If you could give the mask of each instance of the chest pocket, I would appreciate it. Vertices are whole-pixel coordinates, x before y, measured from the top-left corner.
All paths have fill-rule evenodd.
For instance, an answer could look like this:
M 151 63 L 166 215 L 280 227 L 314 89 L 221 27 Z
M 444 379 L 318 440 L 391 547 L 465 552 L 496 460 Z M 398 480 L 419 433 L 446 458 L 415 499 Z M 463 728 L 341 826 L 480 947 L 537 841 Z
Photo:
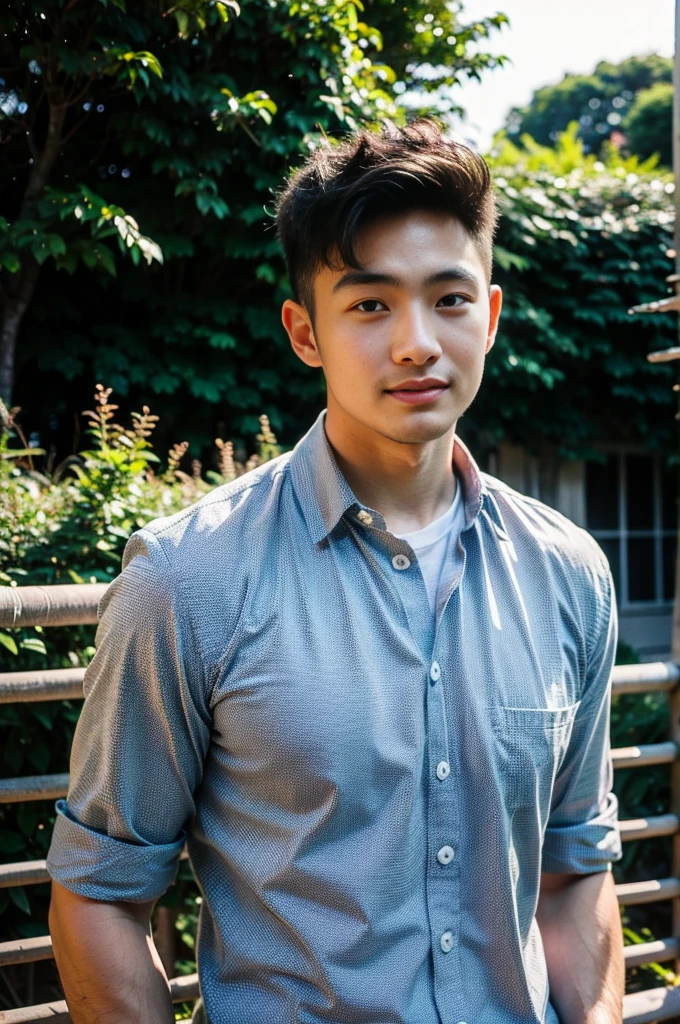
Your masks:
M 580 701 L 558 709 L 537 709 L 494 706 L 487 709 L 494 737 L 494 756 L 500 786 L 508 808 L 532 806 L 538 808 L 543 825 L 547 821 L 553 785 L 566 753 Z

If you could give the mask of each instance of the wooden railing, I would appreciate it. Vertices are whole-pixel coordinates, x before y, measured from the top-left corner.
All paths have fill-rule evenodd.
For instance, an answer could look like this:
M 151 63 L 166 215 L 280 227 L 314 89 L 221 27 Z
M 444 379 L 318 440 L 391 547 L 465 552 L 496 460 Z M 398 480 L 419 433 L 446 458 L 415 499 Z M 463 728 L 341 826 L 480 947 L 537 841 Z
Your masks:
M 626 968 L 638 967 L 654 962 L 674 962 L 674 970 L 680 971 L 680 732 L 680 668 L 671 662 L 615 667 L 611 684 L 614 694 L 670 691 L 671 735 L 667 742 L 612 750 L 613 769 L 671 764 L 671 806 L 667 814 L 619 822 L 623 842 L 662 836 L 673 836 L 673 876 L 656 880 L 620 884 L 615 887 L 620 905 L 632 905 L 673 900 L 673 936 L 624 948 Z M 0 628 L 37 625 L 56 626 L 97 623 L 97 607 L 107 585 L 82 585 L 0 588 Z M 82 698 L 83 669 L 59 669 L 30 672 L 0 673 L 0 703 L 41 701 Z M 627 1024 L 650 1024 L 680 1016 L 680 989 L 656 988 L 624 997 L 624 1019 Z M 0 780 L 0 803 L 58 799 L 66 794 L 69 782 L 67 773 Z M 0 943 L 0 967 L 34 962 L 53 958 L 50 935 L 39 937 Z M 55 1024 L 71 1021 L 65 1001 L 59 1001 L 0 1012 L 0 1024 L 36 1024 L 47 1020 Z M 0 865 L 0 888 L 41 883 L 49 880 L 44 860 Z M 170 980 L 174 1002 L 191 1002 L 198 997 L 198 980 L 196 974 Z

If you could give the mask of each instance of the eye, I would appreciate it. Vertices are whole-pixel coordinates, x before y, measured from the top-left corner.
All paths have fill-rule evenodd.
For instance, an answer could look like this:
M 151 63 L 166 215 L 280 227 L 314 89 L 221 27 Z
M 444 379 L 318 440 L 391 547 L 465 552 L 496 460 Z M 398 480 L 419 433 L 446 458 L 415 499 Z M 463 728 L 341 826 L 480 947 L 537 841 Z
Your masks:
M 460 308 L 461 305 L 469 301 L 464 295 L 457 293 L 453 293 L 443 297 L 438 303 L 444 304 L 445 308 Z M 454 303 L 454 300 L 457 300 L 460 299 L 461 303 Z
M 368 313 L 373 313 L 381 311 L 378 307 L 383 307 L 383 309 L 388 308 L 383 303 L 378 300 L 363 300 L 353 307 L 353 309 Z M 372 308 L 360 308 L 365 307 L 374 307 Z

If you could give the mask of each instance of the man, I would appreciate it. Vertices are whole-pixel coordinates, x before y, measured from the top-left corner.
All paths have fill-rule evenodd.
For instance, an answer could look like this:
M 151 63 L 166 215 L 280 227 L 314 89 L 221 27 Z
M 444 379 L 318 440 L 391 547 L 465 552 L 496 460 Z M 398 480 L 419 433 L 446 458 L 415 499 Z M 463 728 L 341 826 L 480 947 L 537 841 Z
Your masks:
M 154 521 L 129 539 L 122 573 L 107 592 L 75 740 L 69 800 L 61 803 L 48 863 L 54 881 L 51 920 L 54 949 L 73 1020 L 170 1022 L 173 1015 L 165 976 L 149 934 L 149 911 L 173 879 L 184 839 L 203 895 L 197 956 L 206 1017 L 213 1024 L 465 1024 L 616 1024 L 622 1020 L 623 944 L 610 864 L 621 856 L 608 740 L 609 680 L 616 639 L 615 601 L 607 563 L 592 538 L 557 513 L 480 472 L 455 430 L 478 390 L 501 310 L 501 290 L 490 282 L 496 212 L 488 169 L 480 156 L 445 137 L 435 122 L 423 120 L 400 130 L 390 124 L 314 152 L 278 197 L 277 220 L 294 297 L 283 304 L 282 320 L 297 356 L 326 375 L 327 407 L 295 450 L 216 490 L 182 513 Z

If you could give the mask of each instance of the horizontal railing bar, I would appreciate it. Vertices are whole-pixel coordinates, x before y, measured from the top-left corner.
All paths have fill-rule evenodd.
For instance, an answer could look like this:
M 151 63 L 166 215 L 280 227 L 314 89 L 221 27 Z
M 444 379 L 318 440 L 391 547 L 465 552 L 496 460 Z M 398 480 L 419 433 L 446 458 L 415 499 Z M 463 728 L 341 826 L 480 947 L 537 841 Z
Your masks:
M 678 938 L 668 938 L 626 946 L 624 951 L 625 968 L 640 967 L 655 962 L 665 962 L 676 958 L 680 950 L 680 943 Z
M 619 884 L 615 886 L 617 898 L 620 905 L 636 905 L 672 899 L 680 896 L 680 879 L 673 877 L 663 879 Z
M 0 1011 L 0 1024 L 41 1024 L 48 1021 L 52 1024 L 71 1024 L 72 1020 L 65 1000 L 56 1000 L 52 1002 L 10 1010 Z
M 630 841 L 648 838 L 675 835 L 680 831 L 680 819 L 674 813 L 637 819 L 626 819 L 618 821 L 622 841 Z
M 640 693 L 673 689 L 680 681 L 680 666 L 671 661 L 662 662 L 615 666 L 612 671 L 612 694 L 631 693 Z
M 0 1024 L 41 1024 L 48 1021 L 52 1024 L 70 1024 L 71 1019 L 65 999 L 53 1002 L 10 1010 L 0 1011 Z M 185 1002 L 193 1002 L 199 996 L 198 974 L 194 974 L 170 979 L 171 998 L 174 1003 Z
M 191 1002 L 198 998 L 199 994 L 198 974 L 195 973 L 190 975 L 180 976 L 170 980 L 171 997 L 173 1002 Z
M 658 1021 L 668 1021 L 680 1014 L 680 989 L 662 987 L 629 994 L 623 997 L 623 1021 L 627 1024 L 653 1024 Z
M 4 864 L 0 865 L 0 888 L 5 888 L 22 885 L 40 884 L 50 880 L 46 867 L 46 860 L 37 860 Z
M 675 743 L 669 741 L 661 743 L 627 747 L 623 748 L 616 748 L 611 750 L 613 769 L 648 766 L 674 762 L 679 749 Z
M 0 967 L 40 961 L 52 958 L 52 941 L 49 935 L 27 938 L 0 943 Z
M 75 584 L 17 587 L 0 587 L 0 628 L 14 628 L 26 626 L 62 626 L 82 624 L 96 624 L 99 603 L 109 585 L 108 584 Z
M 0 803 L 13 803 L 25 801 L 46 800 L 57 799 L 66 795 L 68 787 L 69 775 L 65 773 L 61 774 L 23 777 L 0 780 Z
M 68 699 L 81 699 L 83 695 L 83 681 L 86 668 L 68 668 L 33 671 L 0 673 L 0 704 L 15 702 L 29 702 Z

